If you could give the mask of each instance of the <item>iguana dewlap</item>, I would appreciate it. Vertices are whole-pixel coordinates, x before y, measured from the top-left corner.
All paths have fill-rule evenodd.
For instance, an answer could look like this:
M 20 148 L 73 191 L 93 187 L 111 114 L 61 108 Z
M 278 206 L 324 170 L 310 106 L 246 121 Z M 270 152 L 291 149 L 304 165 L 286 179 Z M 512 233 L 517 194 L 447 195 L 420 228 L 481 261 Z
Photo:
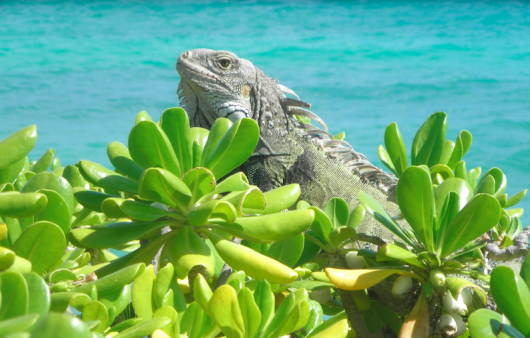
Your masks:
M 333 197 L 339 197 L 347 201 L 351 210 L 359 204 L 357 195 L 361 191 L 365 191 L 381 204 L 392 215 L 399 214 L 399 209 L 395 201 L 396 178 L 371 164 L 364 155 L 354 151 L 350 145 L 343 141 L 336 140 L 326 131 L 307 124 L 299 123 L 293 115 L 305 116 L 317 121 L 325 127 L 320 119 L 305 108 L 310 108 L 309 104 L 285 96 L 284 92 L 296 96 L 293 91 L 279 84 L 277 80 L 268 77 L 250 62 L 226 51 L 216 51 L 204 49 L 186 51 L 178 59 L 176 66 L 181 78 L 178 92 L 181 105 L 189 115 L 191 125 L 210 129 L 216 118 L 225 117 L 233 121 L 246 117 L 256 120 L 260 127 L 260 140 L 251 158 L 240 168 L 247 176 L 251 183 L 266 191 L 282 185 L 297 183 L 301 186 L 301 199 L 321 208 Z M 394 241 L 394 235 L 371 217 L 365 217 L 363 223 L 357 228 L 358 232 L 377 238 Z

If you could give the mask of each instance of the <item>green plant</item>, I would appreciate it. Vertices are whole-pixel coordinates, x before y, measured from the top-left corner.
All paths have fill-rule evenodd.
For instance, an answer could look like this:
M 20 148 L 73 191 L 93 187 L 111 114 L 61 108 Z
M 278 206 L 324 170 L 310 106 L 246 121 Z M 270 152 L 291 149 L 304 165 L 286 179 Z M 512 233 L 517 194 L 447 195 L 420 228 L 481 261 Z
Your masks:
M 530 336 L 530 254 L 528 254 L 525 259 L 520 275 L 516 273 L 510 268 L 502 266 L 497 267 L 492 271 L 491 278 L 491 294 L 497 305 L 497 310 L 503 314 L 487 309 L 481 309 L 473 313 L 469 318 L 469 328 L 471 336 L 484 337 L 502 337 L 521 338 Z
M 102 213 L 109 219 L 116 219 L 116 223 L 73 229 L 68 237 L 76 247 L 99 249 L 108 248 L 123 249 L 129 242 L 145 239 L 150 242 L 96 271 L 100 277 L 134 263 L 141 262 L 148 264 L 162 247 L 159 268 L 171 261 L 179 279 L 185 279 L 192 268 L 202 266 L 207 279 L 218 278 L 224 261 L 234 269 L 243 270 L 253 278 L 266 279 L 273 283 L 289 283 L 298 277 L 292 269 L 266 256 L 230 241 L 232 235 L 251 242 L 263 244 L 288 239 L 301 233 L 309 227 L 314 217 L 312 210 L 280 212 L 295 203 L 299 195 L 299 187 L 295 185 L 281 187 L 264 194 L 257 188 L 248 184 L 247 178 L 240 172 L 223 178 L 241 164 L 251 155 L 259 137 L 258 125 L 251 119 L 242 119 L 232 125 L 228 119 L 217 119 L 210 132 L 200 128 L 190 128 L 187 115 L 181 107 L 165 110 L 159 124 L 139 118 L 129 136 L 129 149 L 116 142 L 110 144 L 108 150 L 110 160 L 116 168 L 115 172 L 89 161 L 81 161 L 78 165 L 82 176 L 98 189 L 76 189 L 75 197 L 85 208 Z M 168 225 L 170 232 L 162 234 L 160 230 Z

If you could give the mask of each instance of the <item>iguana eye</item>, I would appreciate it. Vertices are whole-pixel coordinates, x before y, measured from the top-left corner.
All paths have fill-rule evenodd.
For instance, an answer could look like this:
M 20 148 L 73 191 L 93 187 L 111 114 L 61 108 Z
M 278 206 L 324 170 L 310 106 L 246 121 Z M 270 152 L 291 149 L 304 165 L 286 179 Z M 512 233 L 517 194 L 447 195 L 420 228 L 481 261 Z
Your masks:
M 224 69 L 229 69 L 232 64 L 232 61 L 228 58 L 222 58 L 217 61 L 220 67 Z

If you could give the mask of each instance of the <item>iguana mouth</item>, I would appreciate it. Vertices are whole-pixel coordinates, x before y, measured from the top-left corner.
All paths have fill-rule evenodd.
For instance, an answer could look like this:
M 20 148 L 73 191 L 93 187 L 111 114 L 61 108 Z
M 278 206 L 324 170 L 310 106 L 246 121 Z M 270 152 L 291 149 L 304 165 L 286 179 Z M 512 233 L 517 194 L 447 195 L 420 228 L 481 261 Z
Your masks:
M 177 60 L 177 64 L 176 66 L 177 70 L 181 76 L 183 78 L 197 83 L 199 81 L 193 81 L 194 78 L 198 78 L 202 81 L 213 83 L 218 83 L 222 81 L 213 73 L 209 71 L 202 67 L 196 65 L 190 62 L 183 53 Z

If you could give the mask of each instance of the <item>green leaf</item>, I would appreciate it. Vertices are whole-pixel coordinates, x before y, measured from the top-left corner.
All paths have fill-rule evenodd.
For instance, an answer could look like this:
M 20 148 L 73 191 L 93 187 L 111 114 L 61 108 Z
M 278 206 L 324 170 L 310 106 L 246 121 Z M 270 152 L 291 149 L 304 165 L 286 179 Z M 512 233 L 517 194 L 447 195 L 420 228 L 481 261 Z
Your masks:
M 257 124 L 253 119 L 247 118 L 242 118 L 234 123 L 230 128 L 223 136 L 219 143 L 209 157 L 205 158 L 204 167 L 209 168 L 218 180 L 245 162 L 252 154 L 258 142 L 259 136 L 259 128 Z M 210 135 L 211 138 L 213 131 L 213 126 Z M 209 138 L 207 146 L 210 140 Z
M 169 243 L 168 257 L 169 261 L 173 264 L 178 278 L 181 279 L 185 279 L 191 269 L 197 265 L 201 265 L 205 267 L 210 277 L 214 276 L 215 268 L 215 258 L 212 251 L 204 241 L 194 231 L 191 226 L 188 225 L 181 228 L 179 232 L 171 243 Z
M 254 337 L 258 331 L 259 326 L 261 321 L 261 314 L 257 304 L 254 299 L 251 291 L 247 287 L 243 287 L 240 291 L 237 296 L 244 324 L 244 328 L 243 332 L 245 332 L 245 337 Z
M 261 320 L 258 328 L 258 332 L 263 332 L 272 320 L 274 315 L 275 305 L 275 301 L 274 294 L 272 293 L 270 284 L 265 280 L 259 280 L 254 291 L 253 296 L 256 303 L 260 311 L 261 315 Z
M 238 172 L 224 179 L 219 183 L 214 191 L 215 194 L 220 194 L 228 192 L 237 191 L 247 190 L 253 186 L 249 184 L 248 179 L 243 172 Z
M 93 184 L 108 190 L 129 192 L 134 194 L 138 193 L 138 183 L 102 166 L 99 164 L 92 162 L 83 160 L 79 162 L 79 168 L 80 172 L 87 181 Z
M 12 250 L 19 256 L 28 260 L 32 263 L 32 270 L 40 274 L 44 272 L 61 258 L 66 248 L 66 243 L 64 234 L 60 227 L 53 223 L 45 221 L 39 221 L 29 226 L 21 235 L 13 245 Z
M 153 265 L 149 265 L 142 274 L 137 277 L 134 281 L 132 288 L 131 297 L 132 304 L 135 310 L 136 314 L 139 318 L 147 319 L 151 319 L 153 317 L 153 313 L 156 308 L 153 297 L 153 290 L 155 278 L 155 273 Z
M 213 293 L 208 284 L 205 278 L 201 274 L 197 274 L 197 276 L 194 282 L 194 286 L 193 290 L 194 294 L 194 298 L 197 303 L 203 311 L 208 311 L 207 307 L 210 300 L 213 294 Z
M 78 311 L 82 311 L 85 305 L 91 302 L 90 298 L 87 294 L 75 292 L 59 292 L 50 294 L 50 303 L 51 301 L 50 310 L 53 312 L 64 313 L 70 305 Z
M 440 165 L 441 164 L 447 165 L 455 147 L 455 143 L 454 142 L 450 140 L 446 140 L 444 146 L 441 157 L 439 161 Z
M 433 217 L 435 213 L 434 198 L 432 187 L 432 183 L 427 172 L 421 168 L 417 167 L 409 167 L 401 176 L 398 182 L 396 192 L 398 204 L 403 215 L 410 225 L 419 241 L 425 246 L 428 251 L 432 252 L 434 246 L 433 231 Z
M 71 291 L 83 293 L 90 295 L 91 291 L 93 287 L 97 288 L 98 293 L 103 294 L 107 294 L 117 290 L 118 289 L 122 289 L 124 285 L 129 284 L 133 281 L 140 275 L 144 272 L 145 268 L 145 264 L 141 263 L 137 263 L 103 277 L 95 281 L 87 283 Z
M 160 318 L 155 318 L 144 320 L 138 324 L 126 329 L 117 335 L 113 336 L 113 338 L 139 338 L 147 336 L 152 334 L 155 330 L 160 329 L 164 327 L 171 322 L 171 319 L 164 317 L 158 317 Z
M 32 332 L 31 338 L 47 338 L 51 337 L 58 338 L 69 338 L 73 337 L 80 338 L 92 338 L 93 336 L 87 325 L 77 318 L 67 314 L 61 314 L 52 312 L 42 319 L 36 326 Z
M 150 241 L 137 249 L 113 261 L 109 264 L 102 267 L 95 271 L 99 278 L 103 277 L 111 273 L 113 273 L 127 266 L 139 263 L 143 263 L 146 265 L 150 264 L 153 259 L 162 246 L 167 242 L 169 242 L 177 233 L 176 231 L 172 231 Z
M 362 221 L 363 220 L 366 213 L 366 210 L 362 204 L 358 204 L 351 212 L 348 221 L 347 226 L 352 228 L 355 229 Z
M 486 172 L 481 179 L 478 184 L 479 188 L 481 186 L 482 182 L 490 176 L 494 178 L 495 187 L 494 185 L 494 196 L 498 196 L 504 192 L 507 186 L 507 181 L 506 177 L 502 171 L 498 168 L 492 168 Z
M 203 196 L 214 191 L 216 187 L 216 183 L 215 178 L 209 170 L 205 168 L 194 168 L 189 171 L 182 177 L 182 181 L 187 185 L 191 192 L 193 203 L 197 202 Z
M 189 119 L 187 114 L 183 108 L 170 108 L 165 110 L 160 119 L 160 127 L 162 128 L 170 142 L 178 160 L 182 168 L 182 173 L 189 171 L 192 167 L 192 145 L 190 131 Z
M 33 173 L 46 172 L 52 163 L 54 155 L 54 149 L 49 149 L 40 157 L 30 169 L 30 171 L 35 172 Z
M 469 149 L 471 145 L 472 141 L 472 135 L 468 131 L 464 130 L 459 133 L 459 134 L 455 144 L 455 147 L 447 164 L 451 169 L 455 169 L 457 164 L 462 158 Z
M 22 274 L 15 272 L 3 272 L 0 276 L 0 289 L 1 293 L 0 314 L 0 321 L 16 317 L 25 315 L 28 313 L 29 299 L 28 286 Z
M 525 338 L 519 331 L 512 326 L 496 320 L 492 319 L 490 322 L 492 329 L 494 332 L 498 332 L 497 336 L 501 337 L 501 333 L 508 336 L 512 338 Z
M 31 125 L 20 130 L 12 134 L 0 142 L 0 169 L 5 168 L 23 159 L 33 148 L 37 139 L 37 132 L 36 125 Z
M 61 229 L 65 235 L 67 234 L 70 229 L 70 224 L 72 215 L 68 207 L 64 198 L 55 191 L 46 189 L 42 189 L 37 191 L 47 196 L 48 202 L 45 208 L 42 212 L 35 216 L 35 221 L 48 221 L 57 224 Z
M 263 192 L 256 187 L 252 187 L 244 191 L 234 191 L 221 198 L 221 200 L 228 202 L 235 207 L 237 212 L 237 216 L 241 217 L 245 214 L 244 209 L 257 210 L 263 210 L 266 206 L 266 201 Z
M 411 155 L 411 165 L 420 165 L 425 164 L 431 167 L 434 165 L 439 163 L 445 143 L 447 127 L 447 116 L 445 112 L 439 112 L 432 114 L 420 128 L 417 133 L 413 141 Z
M 303 251 L 304 245 L 304 237 L 303 233 L 301 233 L 289 239 L 277 241 L 273 243 L 267 252 L 266 256 L 270 257 L 289 267 L 294 268 L 297 262 L 301 256 Z
M 333 229 L 341 226 L 345 226 L 347 224 L 349 216 L 349 208 L 347 203 L 343 199 L 337 198 L 333 198 L 328 201 L 324 211 L 329 218 L 331 222 Z
M 501 210 L 498 201 L 490 195 L 484 194 L 478 194 L 464 207 L 447 227 L 442 245 L 441 257 L 445 257 L 456 251 L 468 243 L 491 229 L 500 220 Z
M 289 184 L 269 191 L 264 193 L 263 195 L 266 201 L 266 205 L 264 209 L 243 208 L 242 214 L 246 215 L 251 214 L 260 214 L 262 215 L 275 213 L 280 212 L 289 208 L 294 205 L 298 199 L 300 195 L 300 186 L 297 184 Z
M 142 198 L 165 204 L 187 213 L 192 197 L 192 193 L 185 183 L 179 178 L 168 171 L 157 168 L 152 168 L 145 170 L 140 180 L 139 195 Z
M 187 218 L 190 225 L 198 226 L 206 224 L 210 218 L 220 218 L 224 220 L 229 223 L 234 223 L 237 216 L 237 212 L 231 203 L 224 201 L 215 200 L 211 200 L 203 203 L 197 206 L 189 212 Z
M 78 168 L 76 166 L 68 165 L 64 168 L 63 174 L 62 176 L 69 182 L 72 188 L 78 188 L 89 189 L 90 187 L 89 185 L 84 179 L 80 173 Z
M 322 338 L 329 337 L 344 338 L 348 335 L 349 329 L 348 320 L 345 311 L 342 311 L 326 321 L 311 332 L 306 338 Z
M 245 324 L 241 312 L 236 291 L 229 285 L 226 284 L 219 287 L 212 296 L 208 305 L 208 312 L 212 317 L 212 318 L 221 329 L 227 338 L 241 338 L 245 337 Z
M 477 187 L 476 193 L 483 193 L 491 195 L 495 195 L 495 180 L 492 175 L 488 175 L 480 181 Z
M 42 172 L 37 174 L 30 179 L 28 181 L 21 191 L 23 193 L 31 192 L 35 192 L 42 189 L 47 189 L 55 191 L 61 195 L 64 199 L 69 209 L 71 214 L 73 214 L 74 208 L 74 202 L 75 202 L 72 190 L 72 188 L 66 179 L 57 176 L 51 173 L 46 172 Z
M 393 174 L 397 176 L 397 172 L 390 158 L 390 156 L 382 145 L 381 144 L 378 148 L 378 155 L 380 160 Z
M 458 210 L 461 210 L 473 197 L 473 190 L 467 181 L 459 178 L 451 178 L 443 181 L 434 191 L 434 195 L 436 210 L 436 215 L 439 220 L 442 215 L 442 209 L 446 199 L 448 198 L 449 193 L 453 192 L 459 194 L 459 203 Z
M 440 255 L 445 240 L 445 236 L 448 232 L 447 229 L 449 225 L 454 219 L 461 209 L 460 208 L 461 205 L 459 195 L 455 192 L 450 192 L 446 199 L 442 207 L 440 212 L 440 216 L 434 229 L 435 240 L 436 246 L 436 254 Z
M 190 139 L 192 143 L 192 147 L 193 159 L 192 167 L 197 167 L 201 166 L 203 154 L 203 149 L 208 139 L 209 135 L 209 131 L 203 128 L 197 127 L 192 127 L 190 130 Z
M 228 265 L 237 270 L 243 270 L 249 276 L 255 279 L 266 279 L 271 283 L 279 283 L 284 284 L 292 282 L 298 277 L 295 271 L 284 265 L 270 258 L 260 254 L 247 247 L 240 245 L 234 243 L 222 236 L 211 231 L 203 231 L 212 242 L 220 256 Z
M 161 318 L 165 317 L 171 320 L 167 325 L 159 329 L 164 331 L 169 337 L 180 337 L 180 328 L 178 314 L 176 310 L 172 307 L 168 306 L 164 306 L 157 309 L 153 314 L 153 318 Z
M 167 211 L 153 206 L 138 202 L 117 198 L 107 198 L 102 205 L 102 209 L 106 214 L 110 216 L 106 211 L 107 207 L 113 209 L 117 207 L 125 216 L 138 221 L 154 221 L 161 218 L 168 217 L 178 217 L 178 215 L 172 212 Z
M 131 157 L 128 149 L 126 146 L 119 142 L 114 141 L 109 144 L 107 148 L 107 154 L 111 163 L 119 172 L 128 176 L 135 180 L 139 180 L 144 170 L 137 164 L 133 161 Z
M 526 189 L 514 195 L 507 200 L 506 207 L 507 208 L 511 207 L 517 204 L 524 198 L 526 194 L 528 189 Z
M 71 230 L 69 234 L 69 240 L 76 246 L 82 248 L 90 248 L 99 249 L 110 248 L 118 246 L 139 238 L 152 231 L 162 228 L 168 224 L 168 222 L 121 222 L 109 224 L 102 228 L 79 228 Z
M 142 121 L 135 125 L 129 134 L 128 145 L 131 157 L 138 165 L 144 169 L 155 167 L 166 169 L 173 174 L 179 177 L 181 176 L 181 170 L 179 162 L 169 140 L 165 134 L 156 123 L 149 121 Z
M 18 192 L 2 192 L 0 195 L 0 217 L 21 218 L 30 217 L 40 213 L 44 210 L 48 202 L 46 195 L 39 193 L 26 193 L 22 194 Z
M 331 221 L 327 215 L 317 207 L 311 207 L 306 210 L 313 210 L 315 215 L 313 223 L 311 225 L 311 231 L 318 235 L 320 240 L 325 243 L 329 243 L 329 235 L 333 229 L 333 224 L 332 226 Z
M 530 335 L 530 291 L 524 280 L 511 269 L 505 266 L 498 266 L 491 272 L 491 293 L 499 309 L 524 336 Z
M 397 173 L 398 178 L 408 166 L 408 162 L 406 150 L 404 142 L 398 127 L 396 123 L 392 122 L 386 129 L 384 138 L 385 146 L 394 167 Z
M 366 210 L 370 214 L 377 220 L 391 231 L 409 245 L 415 248 L 417 247 L 408 236 L 401 227 L 401 226 L 396 223 L 382 206 L 370 196 L 362 191 L 359 194 L 359 200 Z
M 314 218 L 315 212 L 311 209 L 307 210 L 302 210 L 290 211 L 282 213 L 253 217 L 243 217 L 237 218 L 233 224 L 222 221 L 213 220 L 210 222 L 220 225 L 222 230 L 238 237 L 259 243 L 269 243 L 274 241 L 288 239 L 301 233 L 309 228 Z
M 305 325 L 305 330 L 310 334 L 314 329 L 323 323 L 323 310 L 321 305 L 317 302 L 313 300 L 309 300 L 310 310 L 310 317 L 306 326 Z
M 76 190 L 74 194 L 77 201 L 84 207 L 91 210 L 98 212 L 103 212 L 101 206 L 104 200 L 108 198 L 115 197 L 115 196 L 95 191 L 89 190 Z
M 22 275 L 25 279 L 28 287 L 28 297 L 29 301 L 28 306 L 28 314 L 37 314 L 42 318 L 49 311 L 51 302 L 50 299 L 50 292 L 46 283 L 42 278 L 35 273 L 27 273 Z
M 404 263 L 423 268 L 425 267 L 418 261 L 418 257 L 415 253 L 398 246 L 391 243 L 387 243 L 380 248 L 377 253 L 376 257 L 377 261 L 388 261 L 394 260 L 401 261 Z
M 153 287 L 153 300 L 156 307 L 162 307 L 164 298 L 170 289 L 171 282 L 173 278 L 176 278 L 174 268 L 172 264 L 168 263 L 165 267 L 161 268 L 156 276 Z
M 29 315 L 21 316 L 17 317 L 6 320 L 0 321 L 0 337 L 7 337 L 9 338 L 14 337 L 9 334 L 17 332 L 20 333 L 23 331 L 27 331 L 31 326 L 37 322 L 39 315 L 35 314 L 27 314 Z
M 130 285 L 124 285 L 121 289 L 117 289 L 110 293 L 103 294 L 99 294 L 99 300 L 108 310 L 109 319 L 108 317 L 108 323 L 113 323 L 115 318 L 129 306 L 131 297 L 131 289 Z
M 153 121 L 150 115 L 145 111 L 142 111 L 138 113 L 135 120 L 135 124 L 137 124 L 143 121 Z
M 4 247 L 0 247 L 0 271 L 3 271 L 9 268 L 14 264 L 16 257 L 15 253 L 11 250 L 8 249 Z
M 130 318 L 111 327 L 106 333 L 123 331 L 124 330 L 143 321 L 143 319 L 139 318 Z
M 108 319 L 108 313 L 106 308 L 101 302 L 97 301 L 92 301 L 84 307 L 82 314 L 82 318 L 84 322 L 90 322 L 88 321 L 98 320 L 99 324 L 94 327 L 93 331 L 101 333 L 109 326 L 107 325 Z
M 205 138 L 204 132 L 200 133 L 200 134 L 196 131 L 192 130 L 192 136 L 194 140 L 198 136 L 200 138 L 196 141 L 202 146 L 200 147 L 203 148 L 201 161 L 200 164 L 204 167 L 206 163 L 213 153 L 224 136 L 233 124 L 229 119 L 223 118 L 217 118 L 214 122 L 207 136 L 205 143 L 200 144 L 202 138 L 203 143 Z

